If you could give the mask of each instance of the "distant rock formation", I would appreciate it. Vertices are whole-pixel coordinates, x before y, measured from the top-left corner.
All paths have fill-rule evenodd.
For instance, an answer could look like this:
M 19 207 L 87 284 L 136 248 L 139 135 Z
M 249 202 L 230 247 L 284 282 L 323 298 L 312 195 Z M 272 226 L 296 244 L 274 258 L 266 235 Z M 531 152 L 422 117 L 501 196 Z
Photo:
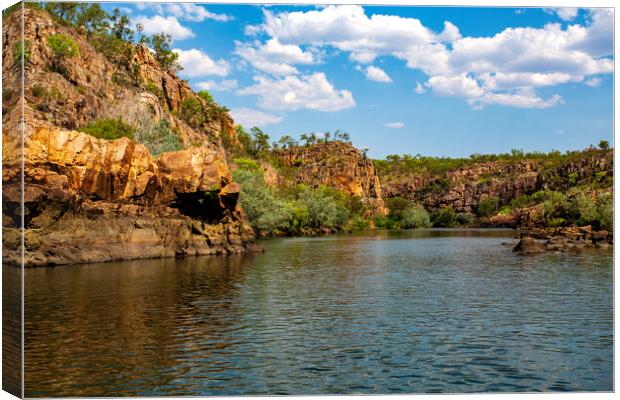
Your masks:
M 381 183 L 371 160 L 366 157 L 363 152 L 349 144 L 341 141 L 334 141 L 304 146 L 296 146 L 286 149 L 274 151 L 290 173 L 289 179 L 296 183 L 301 183 L 315 187 L 321 185 L 335 187 L 352 196 L 359 196 L 364 204 L 369 208 L 371 214 L 385 214 L 386 211 L 382 196 Z

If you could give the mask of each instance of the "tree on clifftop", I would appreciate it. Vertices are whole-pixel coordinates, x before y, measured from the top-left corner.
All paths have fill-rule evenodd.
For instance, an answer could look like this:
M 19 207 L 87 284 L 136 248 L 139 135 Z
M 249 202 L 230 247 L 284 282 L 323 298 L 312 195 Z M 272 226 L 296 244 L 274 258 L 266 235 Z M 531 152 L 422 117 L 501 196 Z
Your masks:
M 173 71 L 178 71 L 182 69 L 181 65 L 178 62 L 178 54 L 174 52 L 170 49 L 171 35 L 163 33 L 159 34 L 154 34 L 151 38 L 146 41 L 150 44 L 154 51 L 156 60 L 157 60 L 162 68 Z

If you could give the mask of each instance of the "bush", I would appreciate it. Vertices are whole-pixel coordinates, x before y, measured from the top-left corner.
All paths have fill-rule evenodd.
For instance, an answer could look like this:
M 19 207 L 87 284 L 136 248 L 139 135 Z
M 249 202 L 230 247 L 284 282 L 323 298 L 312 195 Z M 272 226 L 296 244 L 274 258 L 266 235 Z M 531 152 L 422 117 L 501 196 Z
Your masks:
M 102 119 L 94 122 L 79 130 L 83 132 L 101 139 L 113 140 L 122 137 L 127 137 L 133 140 L 134 138 L 134 129 L 130 126 L 119 119 Z
M 401 214 L 399 223 L 401 227 L 405 229 L 416 228 L 427 228 L 431 226 L 431 222 L 429 213 L 420 205 L 416 204 L 410 206 L 403 210 Z
M 456 216 L 456 222 L 460 225 L 468 225 L 472 223 L 473 221 L 473 215 L 469 213 L 457 213 Z
M 400 226 L 397 221 L 392 218 L 388 216 L 376 216 L 374 219 L 374 223 L 376 228 L 383 229 L 395 229 L 400 228 Z
M 476 208 L 476 212 L 479 217 L 489 217 L 496 214 L 499 208 L 499 199 L 495 197 L 489 197 L 482 199 L 479 203 Z
M 183 147 L 177 130 L 172 128 L 167 120 L 163 119 L 156 124 L 152 126 L 143 125 L 136 133 L 135 136 L 136 141 L 143 144 L 148 148 L 150 153 L 155 156 L 165 152 L 178 151 L 183 149 Z
M 331 197 L 325 193 L 325 188 L 320 188 L 315 190 L 307 189 L 302 193 L 300 200 L 304 202 L 308 210 L 308 226 L 314 228 L 326 227 L 330 228 L 343 225 L 348 221 L 348 210 L 343 205 L 339 204 Z
M 179 109 L 179 116 L 192 127 L 197 128 L 204 124 L 206 120 L 205 114 L 202 105 L 199 100 L 193 97 L 186 97 L 181 103 Z
M 238 159 L 234 159 L 234 163 L 236 164 L 238 168 L 243 170 L 262 173 L 262 170 L 256 161 L 251 159 L 245 158 L 236 158 Z
M 612 193 L 603 193 L 598 196 L 597 202 L 597 219 L 598 227 L 605 229 L 609 231 L 613 231 L 613 197 Z
M 214 101 L 212 94 L 207 90 L 200 90 L 198 93 L 198 95 L 209 103 L 211 104 L 215 102 Z
M 13 49 L 13 59 L 14 63 L 21 66 L 22 58 L 23 56 L 24 65 L 28 64 L 30 60 L 31 54 L 30 52 L 31 48 L 31 44 L 29 40 L 24 40 L 23 42 L 21 41 L 15 43 Z
M 452 207 L 448 206 L 440 209 L 436 211 L 431 214 L 431 222 L 434 227 L 452 227 L 457 224 L 456 217 L 456 213 Z
M 260 173 L 239 169 L 233 172 L 234 179 L 240 184 L 241 189 L 239 201 L 252 227 L 257 230 L 272 232 L 278 230 L 287 230 L 293 217 L 294 208 L 286 202 L 276 197 L 272 189 L 265 184 L 263 177 Z
M 171 50 L 170 46 L 172 38 L 169 34 L 162 33 L 160 34 L 155 34 L 149 39 L 147 41 L 153 49 L 155 54 L 155 58 L 159 63 L 162 68 L 173 71 L 180 71 L 182 68 L 178 61 L 178 54 Z
M 49 35 L 47 39 L 47 43 L 53 53 L 52 64 L 51 66 L 53 70 L 64 75 L 64 69 L 62 66 L 62 62 L 66 59 L 79 55 L 79 48 L 71 36 L 60 34 Z

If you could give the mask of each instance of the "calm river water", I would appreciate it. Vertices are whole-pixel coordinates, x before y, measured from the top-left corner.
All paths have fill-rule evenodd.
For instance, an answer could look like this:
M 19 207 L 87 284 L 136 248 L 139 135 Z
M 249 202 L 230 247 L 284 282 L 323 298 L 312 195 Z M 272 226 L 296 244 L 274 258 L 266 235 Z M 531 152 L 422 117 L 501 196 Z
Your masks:
M 30 269 L 26 271 L 25 340 L 26 396 L 71 396 L 191 395 L 476 392 L 562 391 L 613 391 L 613 270 L 611 250 L 577 254 L 545 254 L 528 257 L 516 255 L 503 242 L 515 243 L 512 231 L 432 230 L 420 231 L 370 232 L 314 238 L 290 238 L 265 241 L 266 253 L 243 256 L 140 261 Z

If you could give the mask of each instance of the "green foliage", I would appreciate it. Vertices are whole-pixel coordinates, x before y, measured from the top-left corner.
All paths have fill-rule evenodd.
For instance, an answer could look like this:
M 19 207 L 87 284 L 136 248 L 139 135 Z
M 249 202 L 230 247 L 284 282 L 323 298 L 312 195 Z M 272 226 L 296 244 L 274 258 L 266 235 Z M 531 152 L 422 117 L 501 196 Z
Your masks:
M 461 212 L 463 213 L 457 213 L 456 216 L 456 222 L 460 225 L 468 225 L 472 223 L 473 221 L 473 215 L 470 213 Z
M 257 230 L 270 232 L 287 230 L 290 226 L 294 211 L 290 204 L 280 199 L 275 195 L 274 191 L 265 184 L 262 174 L 247 170 L 237 169 L 233 174 L 235 181 L 240 183 L 241 189 L 239 201 L 252 227 Z
M 146 40 L 154 50 L 156 60 L 157 60 L 162 68 L 173 71 L 180 71 L 182 68 L 178 61 L 178 54 L 174 52 L 170 49 L 171 39 L 171 35 L 163 33 L 159 34 L 155 34 L 149 39 Z
M 206 117 L 203 111 L 202 105 L 199 100 L 193 97 L 189 96 L 182 100 L 179 109 L 179 116 L 192 127 L 197 128 L 203 125 L 206 121 Z
M 400 227 L 405 229 L 416 228 L 428 228 L 432 226 L 429 213 L 420 205 L 415 204 L 404 209 L 402 212 L 399 222 Z
M 601 140 L 599 143 L 598 147 L 603 150 L 608 150 L 609 148 L 609 142 L 605 140 Z
M 198 93 L 198 95 L 209 103 L 214 103 L 214 100 L 212 94 L 207 90 L 200 90 Z
M 135 134 L 135 138 L 136 142 L 144 144 L 148 148 L 150 153 L 155 156 L 165 152 L 178 151 L 183 149 L 183 147 L 177 130 L 172 128 L 168 120 L 162 119 L 156 124 L 152 126 L 143 125 Z
M 480 217 L 489 217 L 496 214 L 499 209 L 499 199 L 495 197 L 489 197 L 482 199 L 479 203 L 476 208 L 476 214 Z
M 117 38 L 126 42 L 132 42 L 134 33 L 130 26 L 130 21 L 129 17 L 125 14 L 121 13 L 120 9 L 115 8 L 110 18 L 110 31 L 111 35 Z
M 260 167 L 256 161 L 251 159 L 245 158 L 235 158 L 234 161 L 238 168 L 244 170 L 254 172 L 258 172 L 263 173 L 260 171 L 262 171 Z
M 76 43 L 71 36 L 60 34 L 49 35 L 47 39 L 47 43 L 53 54 L 51 69 L 64 75 L 64 69 L 62 65 L 63 61 L 69 58 L 77 56 L 79 53 L 79 49 Z
M 81 128 L 80 131 L 89 134 L 98 138 L 112 140 L 122 137 L 127 137 L 133 140 L 134 136 L 134 129 L 130 126 L 119 119 L 102 119 L 94 122 L 85 127 Z
M 22 66 L 22 56 L 23 58 L 24 66 L 30 62 L 31 52 L 31 43 L 29 40 L 20 41 L 15 43 L 13 47 L 13 58 L 14 64 Z
M 613 210 L 613 193 L 603 193 L 598 196 L 597 203 L 597 216 L 596 221 L 599 228 L 605 229 L 609 231 L 613 231 L 613 219 L 614 215 Z
M 434 227 L 454 227 L 457 223 L 456 217 L 456 213 L 452 207 L 448 206 L 449 207 L 444 207 L 437 210 L 431 214 L 431 222 Z

